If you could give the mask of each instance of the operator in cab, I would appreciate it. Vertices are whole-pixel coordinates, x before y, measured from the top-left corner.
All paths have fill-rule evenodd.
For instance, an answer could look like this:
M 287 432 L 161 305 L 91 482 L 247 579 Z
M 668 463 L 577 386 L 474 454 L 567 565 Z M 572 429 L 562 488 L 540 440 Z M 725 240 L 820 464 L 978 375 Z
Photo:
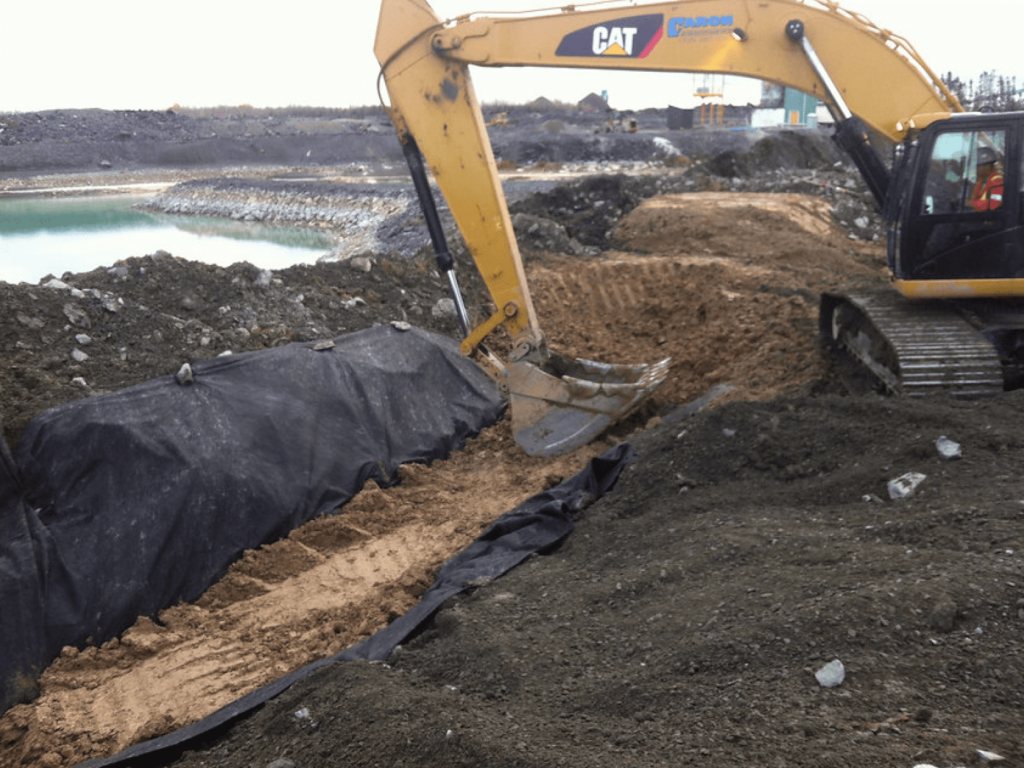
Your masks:
M 998 209 L 1002 205 L 1004 188 L 1004 181 L 1003 174 L 997 170 L 998 155 L 995 150 L 989 147 L 981 147 L 978 151 L 977 166 L 978 178 L 970 198 L 969 203 L 974 210 L 981 212 Z

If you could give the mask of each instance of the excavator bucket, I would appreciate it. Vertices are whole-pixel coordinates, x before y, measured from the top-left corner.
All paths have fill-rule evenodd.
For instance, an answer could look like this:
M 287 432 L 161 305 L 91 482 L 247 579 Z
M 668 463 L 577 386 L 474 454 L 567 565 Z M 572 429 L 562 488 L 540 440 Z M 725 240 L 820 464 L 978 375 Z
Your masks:
M 652 365 L 614 365 L 551 354 L 544 370 L 530 362 L 520 361 L 509 364 L 504 373 L 508 385 L 514 440 L 531 456 L 546 457 L 568 452 L 587 444 L 613 423 L 629 415 L 665 380 L 671 360 L 665 359 Z

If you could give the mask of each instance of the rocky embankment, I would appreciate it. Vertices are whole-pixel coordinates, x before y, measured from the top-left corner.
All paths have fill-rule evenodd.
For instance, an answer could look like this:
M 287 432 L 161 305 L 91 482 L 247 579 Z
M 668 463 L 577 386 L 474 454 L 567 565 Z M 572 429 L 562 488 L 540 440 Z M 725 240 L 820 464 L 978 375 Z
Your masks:
M 337 234 L 338 246 L 333 253 L 336 258 L 352 256 L 363 252 L 414 251 L 424 244 L 423 225 L 409 227 L 416 214 L 414 194 L 406 185 L 379 185 L 249 178 L 213 178 L 180 183 L 138 205 L 141 209 L 172 215 L 218 217 L 248 222 L 320 228 Z

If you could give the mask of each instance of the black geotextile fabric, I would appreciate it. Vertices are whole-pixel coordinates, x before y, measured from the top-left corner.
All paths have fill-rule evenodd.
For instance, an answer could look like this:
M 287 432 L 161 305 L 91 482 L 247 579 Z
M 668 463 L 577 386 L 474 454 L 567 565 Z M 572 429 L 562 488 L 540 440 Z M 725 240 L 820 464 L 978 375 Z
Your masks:
M 181 750 L 195 746 L 194 742 L 242 717 L 320 669 L 339 662 L 358 660 L 386 660 L 394 649 L 426 624 L 449 597 L 509 571 L 531 555 L 549 548 L 565 538 L 574 529 L 573 515 L 611 490 L 624 467 L 637 456 L 629 444 L 621 444 L 594 459 L 583 470 L 554 488 L 536 495 L 503 516 L 476 540 L 442 567 L 433 585 L 414 608 L 363 642 L 332 657 L 314 662 L 233 702 L 202 720 L 162 737 L 133 746 L 111 757 L 83 762 L 76 768 L 114 768 L 139 764 L 141 757 L 148 764 L 174 757 Z
M 99 644 L 123 631 L 140 616 L 152 616 L 169 605 L 198 598 L 244 550 L 281 538 L 300 524 L 343 505 L 371 478 L 383 487 L 393 483 L 398 465 L 442 458 L 499 418 L 505 406 L 491 380 L 473 363 L 462 356 L 455 341 L 419 330 L 384 325 L 334 339 L 334 345 L 299 344 L 196 362 L 192 384 L 181 384 L 171 375 L 107 395 L 72 402 L 40 414 L 28 427 L 12 458 L 5 449 L 0 464 L 0 702 L 4 709 L 33 695 L 37 674 L 67 645 Z

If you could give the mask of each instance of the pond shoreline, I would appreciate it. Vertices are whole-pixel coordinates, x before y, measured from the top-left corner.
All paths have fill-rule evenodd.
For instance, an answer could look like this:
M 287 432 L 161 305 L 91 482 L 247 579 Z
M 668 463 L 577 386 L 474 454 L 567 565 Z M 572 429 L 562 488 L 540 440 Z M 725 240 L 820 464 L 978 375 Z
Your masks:
M 137 191 L 133 194 L 119 193 L 83 196 L 37 196 L 0 199 L 0 238 L 5 258 L 0 270 L 0 279 L 9 283 L 41 284 L 55 277 L 113 267 L 127 259 L 163 252 L 185 259 L 223 266 L 245 261 L 263 269 L 283 269 L 299 263 L 314 263 L 331 252 L 336 240 L 330 232 L 312 228 L 199 216 L 173 217 L 142 209 L 149 196 Z

